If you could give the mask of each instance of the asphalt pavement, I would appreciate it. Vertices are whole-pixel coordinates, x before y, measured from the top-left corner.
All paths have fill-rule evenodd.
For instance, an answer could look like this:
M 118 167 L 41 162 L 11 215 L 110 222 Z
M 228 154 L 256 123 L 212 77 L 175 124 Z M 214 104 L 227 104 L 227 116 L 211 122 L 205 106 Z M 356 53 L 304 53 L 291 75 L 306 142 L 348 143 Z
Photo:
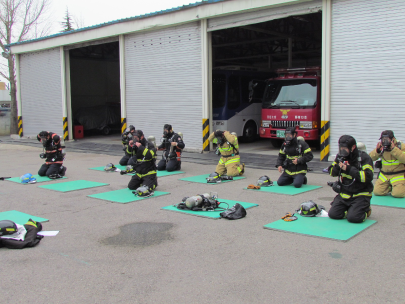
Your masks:
M 280 176 L 269 160 L 277 155 L 277 150 L 261 154 L 245 151 L 246 179 L 215 185 L 211 185 L 180 181 L 179 178 L 211 173 L 219 159 L 213 154 L 187 153 L 181 166 L 185 174 L 160 177 L 158 189 L 171 194 L 125 204 L 113 203 L 92 198 L 87 195 L 126 188 L 130 177 L 88 169 L 112 162 L 117 164 L 123 151 L 116 150 L 116 144 L 100 143 L 91 151 L 79 142 L 67 143 L 66 173 L 67 179 L 54 181 L 46 184 L 77 180 L 85 180 L 108 183 L 106 186 L 63 193 L 40 188 L 40 184 L 24 185 L 7 181 L 0 181 L 0 211 L 14 210 L 49 219 L 43 226 L 44 230 L 59 230 L 59 235 L 52 237 L 45 237 L 37 247 L 19 250 L 0 249 L 3 259 L 1 270 L 3 275 L 1 303 L 264 303 L 404 303 L 405 268 L 403 263 L 404 245 L 405 209 L 400 209 L 374 206 L 371 219 L 378 222 L 346 242 L 264 229 L 263 225 L 278 220 L 287 212 L 293 212 L 303 201 L 312 200 L 328 208 L 335 194 L 325 183 L 334 179 L 318 170 L 308 173 L 309 184 L 323 186 L 318 189 L 293 196 L 281 194 L 269 194 L 242 189 L 266 173 L 274 181 Z M 210 191 L 218 192 L 219 198 L 255 203 L 260 205 L 247 210 L 247 217 L 239 220 L 210 219 L 162 210 L 162 207 L 179 203 L 182 198 Z M 18 142 L 0 137 L 0 176 L 20 176 L 26 173 L 36 174 L 43 161 L 38 157 L 42 149 L 35 141 Z

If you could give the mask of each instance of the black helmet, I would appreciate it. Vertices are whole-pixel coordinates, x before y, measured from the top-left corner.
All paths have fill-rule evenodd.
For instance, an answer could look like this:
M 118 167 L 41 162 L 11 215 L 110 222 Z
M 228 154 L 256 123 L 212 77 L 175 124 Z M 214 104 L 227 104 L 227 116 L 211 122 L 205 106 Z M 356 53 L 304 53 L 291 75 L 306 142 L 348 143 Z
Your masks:
M 263 187 L 264 186 L 272 186 L 273 184 L 273 183 L 268 176 L 263 176 L 259 178 L 256 185 L 259 186 Z
M 135 126 L 133 125 L 129 125 L 128 129 L 130 130 L 128 131 L 132 131 L 135 130 Z
M 16 233 L 18 230 L 17 226 L 16 225 L 13 221 L 9 220 L 3 220 L 1 221 L 0 222 L 0 236 L 4 235 L 8 235 Z
M 47 137 L 49 134 L 49 132 L 47 131 L 42 131 L 39 133 L 39 137 Z
M 215 173 L 211 173 L 206 179 L 208 184 L 209 183 L 216 183 L 221 182 L 221 180 L 220 176 L 217 172 L 213 172 Z
M 114 172 L 116 169 L 117 168 L 113 165 L 115 164 L 109 163 L 105 166 L 104 171 L 110 172 Z
M 309 217 L 313 217 L 320 213 L 323 208 L 324 210 L 324 207 L 322 206 L 318 206 L 317 204 L 310 200 L 301 204 L 299 209 L 298 211 L 301 216 Z

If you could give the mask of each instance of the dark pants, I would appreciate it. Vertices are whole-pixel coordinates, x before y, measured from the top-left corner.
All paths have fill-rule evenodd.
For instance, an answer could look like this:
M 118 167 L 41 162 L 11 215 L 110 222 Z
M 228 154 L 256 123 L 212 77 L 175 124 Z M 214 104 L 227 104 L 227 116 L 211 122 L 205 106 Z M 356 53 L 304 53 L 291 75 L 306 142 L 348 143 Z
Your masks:
M 123 166 L 131 165 L 132 167 L 135 164 L 136 160 L 136 158 L 134 159 L 135 158 L 130 155 L 127 155 L 127 154 L 123 156 L 119 162 L 120 165 Z
M 305 181 L 306 184 L 306 174 L 302 173 L 294 175 L 290 175 L 284 172 L 283 172 L 276 183 L 280 186 L 284 186 L 292 184 L 296 188 L 300 188 Z
M 60 164 L 54 164 L 46 165 L 48 164 L 43 164 L 39 170 L 38 173 L 39 176 L 46 176 L 48 177 L 53 174 L 58 174 L 62 172 L 62 168 L 60 168 L 64 165 Z
M 135 174 L 131 179 L 128 185 L 128 188 L 131 190 L 135 190 L 142 185 L 147 186 L 151 192 L 153 190 L 157 187 L 157 175 L 155 174 L 147 175 L 143 177 L 141 177 L 137 174 Z
M 169 172 L 177 170 L 180 170 L 181 166 L 181 161 L 178 161 L 177 158 L 175 159 L 170 160 L 167 162 L 167 164 L 165 159 L 161 159 L 157 165 L 157 171 L 166 170 Z
M 363 196 L 353 197 L 349 199 L 344 199 L 338 194 L 334 199 L 331 205 L 332 205 L 328 213 L 329 217 L 332 219 L 343 219 L 346 214 L 347 221 L 354 223 L 359 223 L 363 222 L 366 218 L 366 213 L 369 211 L 371 198 L 370 196 Z M 347 211 L 347 214 L 344 213 Z

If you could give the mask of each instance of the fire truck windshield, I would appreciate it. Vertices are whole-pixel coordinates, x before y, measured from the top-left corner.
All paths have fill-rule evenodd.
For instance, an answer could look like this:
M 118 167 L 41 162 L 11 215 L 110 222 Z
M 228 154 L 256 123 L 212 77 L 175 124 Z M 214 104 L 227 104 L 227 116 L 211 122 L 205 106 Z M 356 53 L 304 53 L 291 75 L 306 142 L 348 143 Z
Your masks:
M 263 100 L 262 108 L 311 108 L 316 106 L 317 92 L 317 85 L 315 79 L 288 79 L 286 80 L 281 80 L 269 81 L 267 84 Z

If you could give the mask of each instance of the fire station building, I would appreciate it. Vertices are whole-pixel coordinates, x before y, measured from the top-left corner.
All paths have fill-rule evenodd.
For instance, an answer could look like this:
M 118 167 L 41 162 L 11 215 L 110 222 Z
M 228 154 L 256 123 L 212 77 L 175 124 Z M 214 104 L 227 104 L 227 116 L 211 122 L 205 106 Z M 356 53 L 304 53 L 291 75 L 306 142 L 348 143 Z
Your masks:
M 62 33 L 10 45 L 10 52 L 16 55 L 18 115 L 21 122 L 20 135 L 34 136 L 44 129 L 63 135 L 66 140 L 74 138 L 76 125 L 80 115 L 90 117 L 104 106 L 117 110 L 119 130 L 132 123 L 147 135 L 161 136 L 164 123 L 172 124 L 174 131 L 183 133 L 187 147 L 197 150 L 209 150 L 208 135 L 215 130 L 213 112 L 214 72 L 223 69 L 269 72 L 281 68 L 321 67 L 321 88 L 318 102 L 321 106 L 319 129 L 321 145 L 321 159 L 326 160 L 329 155 L 336 154 L 338 137 L 349 133 L 369 148 L 374 147 L 382 130 L 392 129 L 398 139 L 405 139 L 405 108 L 403 104 L 405 100 L 405 68 L 405 0 L 205 0 L 193 4 Z M 251 128 L 258 132 L 260 122 L 242 121 L 238 130 L 230 130 L 242 135 Z

